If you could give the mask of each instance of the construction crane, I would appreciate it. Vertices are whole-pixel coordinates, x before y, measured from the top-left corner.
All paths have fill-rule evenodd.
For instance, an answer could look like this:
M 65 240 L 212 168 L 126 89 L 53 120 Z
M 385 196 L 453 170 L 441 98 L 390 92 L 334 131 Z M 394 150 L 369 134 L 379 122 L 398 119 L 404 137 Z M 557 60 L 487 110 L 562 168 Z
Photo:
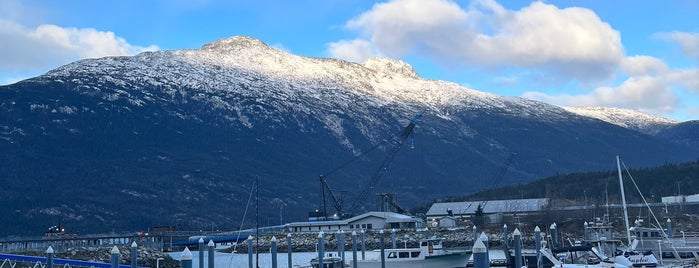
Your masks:
M 505 174 L 508 169 L 513 162 L 516 155 L 516 153 L 511 153 L 511 154 L 500 169 L 499 169 L 494 178 L 491 186 L 488 190 L 492 190 L 496 188 L 501 181 Z M 481 209 L 485 209 L 485 205 L 487 204 L 488 200 L 484 200 L 480 205 Z
M 324 176 L 320 175 L 321 195 L 321 202 L 323 207 L 322 218 L 328 220 L 326 197 L 326 193 L 328 193 L 336 212 L 333 219 L 338 219 L 350 217 L 354 215 L 361 209 L 364 202 L 373 191 L 374 188 L 387 171 L 388 167 L 393 160 L 398 151 L 402 148 L 403 144 L 412 133 L 421 114 L 417 114 L 403 130 L 398 134 L 376 145 L 335 169 L 329 172 Z M 338 198 L 330 187 L 326 179 L 327 175 L 331 174 L 358 159 L 382 145 L 390 145 L 388 153 L 377 170 L 370 178 L 368 182 L 363 186 L 356 199 L 348 211 L 344 211 L 343 204 L 344 195 Z M 321 216 L 319 210 L 312 214 L 317 217 Z
M 409 211 L 404 208 L 399 204 L 397 203 L 396 198 L 396 194 L 394 193 L 387 193 L 383 192 L 385 193 L 377 193 L 376 195 L 379 199 L 380 208 L 379 209 L 380 212 L 388 211 L 386 205 L 387 205 L 393 208 L 397 213 L 409 215 Z

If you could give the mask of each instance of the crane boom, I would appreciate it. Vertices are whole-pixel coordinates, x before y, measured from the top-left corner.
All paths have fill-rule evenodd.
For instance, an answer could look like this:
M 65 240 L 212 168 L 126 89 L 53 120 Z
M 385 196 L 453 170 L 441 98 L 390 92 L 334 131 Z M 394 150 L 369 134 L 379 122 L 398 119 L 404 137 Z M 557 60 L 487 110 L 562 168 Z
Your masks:
M 342 206 L 342 201 L 336 197 L 334 193 L 328 184 L 327 181 L 323 175 L 320 175 L 321 191 L 323 191 L 323 203 L 325 203 L 325 201 L 324 194 L 326 190 L 330 196 L 332 203 L 333 207 L 334 207 L 337 213 L 338 217 L 344 217 L 344 212 Z M 327 218 L 327 210 L 325 204 L 323 204 L 323 211 L 324 215 L 323 216 Z
M 418 120 L 421 116 L 421 114 L 417 114 L 403 130 L 399 136 L 393 137 L 393 145 L 390 149 L 389 153 L 383 161 L 378 169 L 370 179 L 368 183 L 364 185 L 355 202 L 349 209 L 349 215 L 355 215 L 362 206 L 364 202 L 369 196 L 380 179 L 387 171 L 388 166 L 393 160 L 398 151 L 401 149 L 404 142 L 412 133 Z
M 504 163 L 502 167 L 498 170 L 493 180 L 493 182 L 489 190 L 495 189 L 502 179 L 509 168 L 513 162 L 515 157 L 516 157 L 516 153 L 511 153 L 510 155 Z M 486 200 L 479 205 L 483 208 L 484 208 L 488 201 L 489 200 Z

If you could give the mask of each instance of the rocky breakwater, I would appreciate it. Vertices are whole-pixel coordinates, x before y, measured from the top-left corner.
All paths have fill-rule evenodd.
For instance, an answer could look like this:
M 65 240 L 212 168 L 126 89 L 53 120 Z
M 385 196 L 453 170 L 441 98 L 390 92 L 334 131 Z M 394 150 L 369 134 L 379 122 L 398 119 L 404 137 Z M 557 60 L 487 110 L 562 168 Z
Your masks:
M 396 246 L 400 248 L 407 247 L 419 247 L 419 240 L 429 237 L 439 237 L 444 239 L 443 244 L 445 248 L 469 250 L 473 247 L 473 231 L 469 228 L 462 228 L 460 229 L 439 229 L 426 231 L 406 230 L 396 230 Z M 292 252 L 311 252 L 315 251 L 319 233 L 291 233 Z M 253 246 L 258 247 L 260 252 L 269 252 L 271 245 L 272 237 L 276 237 L 278 252 L 287 252 L 287 234 L 281 233 L 262 235 L 259 239 L 253 239 Z M 370 230 L 365 233 L 365 242 L 367 250 L 380 249 L 380 234 L 378 230 Z M 324 232 L 323 237 L 326 251 L 338 250 L 338 238 L 339 232 Z M 503 236 L 502 231 L 492 230 L 485 230 L 491 247 L 502 247 Z M 247 241 L 244 241 L 237 245 L 220 251 L 225 252 L 235 251 L 239 253 L 247 253 L 248 249 Z M 522 239 L 524 246 L 534 246 L 534 235 L 532 231 L 532 234 L 524 233 Z M 384 241 L 386 249 L 392 247 L 392 232 L 389 230 L 384 232 Z M 352 248 L 351 232 L 344 232 L 345 249 L 350 251 Z M 358 250 L 361 250 L 361 235 L 357 232 L 357 244 Z M 512 233 L 509 234 L 510 243 L 512 243 Z
M 54 252 L 54 258 L 78 260 L 94 262 L 111 263 L 111 253 L 112 247 L 81 247 L 77 248 L 71 248 L 61 251 Z M 137 266 L 148 267 L 156 267 L 159 258 L 159 267 L 164 268 L 171 268 L 180 267 L 180 262 L 174 259 L 167 254 L 155 249 L 138 247 Z M 131 248 L 127 246 L 118 247 L 120 254 L 120 264 L 131 265 Z M 32 251 L 11 252 L 13 254 L 44 257 L 46 256 L 45 251 L 32 250 Z

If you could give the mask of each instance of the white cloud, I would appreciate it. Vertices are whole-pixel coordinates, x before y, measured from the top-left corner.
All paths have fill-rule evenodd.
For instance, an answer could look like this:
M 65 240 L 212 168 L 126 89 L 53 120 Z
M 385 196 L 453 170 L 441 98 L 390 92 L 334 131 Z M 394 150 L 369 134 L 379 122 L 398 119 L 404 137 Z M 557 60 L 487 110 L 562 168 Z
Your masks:
M 563 79 L 575 79 L 586 82 L 603 80 L 611 77 L 624 55 L 619 33 L 604 22 L 592 10 L 581 8 L 568 8 L 562 9 L 540 2 L 535 2 L 520 10 L 507 10 L 495 1 L 485 0 L 474 1 L 466 10 L 449 0 L 394 0 L 389 2 L 374 5 L 372 9 L 347 23 L 346 28 L 360 31 L 380 53 L 393 57 L 399 57 L 412 53 L 430 57 L 443 64 L 482 68 L 530 68 L 559 76 Z
M 667 83 L 669 83 L 681 85 L 688 90 L 696 94 L 699 94 L 699 69 L 686 69 L 684 70 L 675 70 L 664 75 L 664 77 Z
M 342 40 L 335 42 L 330 43 L 328 46 L 328 50 L 331 57 L 341 59 L 358 63 L 362 63 L 371 57 L 380 55 L 374 53 L 372 49 L 371 43 L 365 40 L 357 39 L 353 40 Z
M 672 41 L 677 42 L 680 46 L 684 54 L 697 60 L 699 60 L 699 33 L 672 32 L 668 33 L 660 33 L 657 35 L 661 38 Z
M 32 72 L 43 71 L 78 59 L 111 56 L 132 55 L 143 51 L 158 50 L 157 46 L 142 47 L 131 45 L 122 38 L 118 37 L 112 32 L 105 32 L 90 28 L 66 28 L 54 25 L 46 24 L 33 28 L 29 28 L 12 21 L 0 20 L 0 43 L 0 72 Z
M 670 113 L 674 112 L 679 103 L 679 99 L 668 85 L 664 83 L 662 78 L 647 76 L 629 78 L 617 87 L 601 87 L 596 89 L 588 94 L 576 95 L 570 95 L 566 94 L 554 96 L 538 92 L 525 92 L 522 97 L 538 100 L 563 106 L 597 106 L 626 108 L 650 113 L 661 114 Z
M 656 74 L 664 72 L 669 70 L 668 66 L 661 60 L 657 58 L 648 56 L 634 56 L 625 58 L 621 63 L 620 67 L 623 71 L 632 76 L 652 74 Z
M 647 56 L 633 56 L 625 59 L 621 65 L 621 69 L 628 73 L 629 77 L 621 84 L 615 87 L 600 87 L 587 94 L 574 95 L 564 94 L 556 96 L 538 92 L 525 92 L 522 97 L 538 100 L 563 106 L 599 106 L 627 108 L 655 114 L 669 114 L 677 112 L 683 106 L 682 102 L 687 101 L 678 97 L 685 94 L 694 94 L 699 93 L 699 69 L 671 69 L 660 59 Z

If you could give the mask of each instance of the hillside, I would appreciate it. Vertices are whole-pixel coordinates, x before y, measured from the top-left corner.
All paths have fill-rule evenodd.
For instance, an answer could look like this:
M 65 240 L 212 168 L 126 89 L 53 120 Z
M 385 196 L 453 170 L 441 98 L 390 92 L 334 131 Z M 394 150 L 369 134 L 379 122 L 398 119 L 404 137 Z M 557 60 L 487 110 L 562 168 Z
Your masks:
M 400 203 L 408 207 L 446 196 L 459 196 L 492 187 L 494 175 L 509 155 L 518 154 L 498 186 L 524 183 L 550 175 L 609 169 L 613 155 L 626 155 L 635 168 L 695 160 L 698 149 L 680 145 L 672 138 L 665 138 L 567 111 L 559 107 L 521 98 L 499 96 L 462 87 L 458 84 L 421 78 L 406 62 L 376 58 L 360 64 L 331 59 L 303 57 L 277 50 L 251 37 L 232 37 L 208 44 L 199 49 L 147 52 L 133 56 L 81 60 L 24 81 L 0 87 L 0 184 L 0 203 L 9 216 L 0 225 L 0 236 L 14 234 L 39 234 L 60 220 L 75 232 L 107 232 L 113 230 L 143 230 L 155 225 L 173 225 L 185 229 L 231 229 L 254 225 L 248 204 L 254 179 L 260 177 L 260 219 L 264 225 L 305 219 L 308 211 L 318 208 L 320 201 L 318 176 L 336 170 L 327 180 L 346 205 L 356 201 L 356 195 L 388 157 L 386 145 L 364 154 L 368 149 L 398 134 L 416 114 L 423 114 L 406 146 L 397 152 L 373 192 L 396 192 Z M 374 199 L 371 195 L 364 201 L 362 210 L 374 210 Z
M 575 201 L 581 203 L 586 201 L 590 204 L 604 205 L 609 197 L 610 203 L 618 204 L 621 200 L 618 174 L 615 159 L 609 158 L 610 168 L 614 168 L 607 171 L 585 172 L 566 174 L 559 174 L 527 183 L 507 186 L 485 191 L 466 197 L 452 198 L 456 200 L 511 199 L 526 198 L 541 198 L 545 197 Z M 660 202 L 663 196 L 699 194 L 699 186 L 695 183 L 699 178 L 699 159 L 698 161 L 676 164 L 667 163 L 661 166 L 645 168 L 632 168 L 626 169 L 622 164 L 622 171 L 627 201 L 638 203 L 642 202 L 641 198 L 634 186 L 633 181 L 637 184 L 641 192 L 648 202 Z M 626 166 L 632 163 L 625 163 Z

